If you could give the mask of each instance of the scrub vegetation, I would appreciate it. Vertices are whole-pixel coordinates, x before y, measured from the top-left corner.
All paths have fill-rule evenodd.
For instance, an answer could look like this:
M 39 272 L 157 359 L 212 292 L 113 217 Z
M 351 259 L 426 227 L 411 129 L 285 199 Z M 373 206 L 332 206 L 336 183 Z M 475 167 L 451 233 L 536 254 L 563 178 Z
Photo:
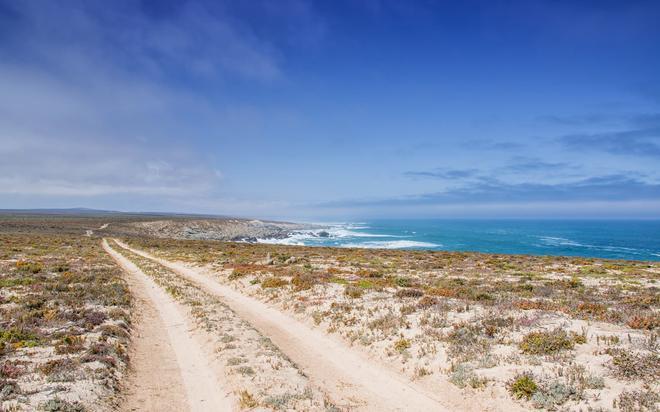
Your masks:
M 4 409 L 85 410 L 117 409 L 117 393 L 127 366 L 131 332 L 131 298 L 121 271 L 99 245 L 102 237 L 115 238 L 161 258 L 187 265 L 210 279 L 260 301 L 346 343 L 346 351 L 357 351 L 434 393 L 453 386 L 465 399 L 487 399 L 489 403 L 527 410 L 658 410 L 660 331 L 660 263 L 565 257 L 518 256 L 470 253 L 323 248 L 180 239 L 155 238 L 136 230 L 135 219 L 0 218 L 0 393 Z M 186 310 L 198 329 L 206 332 L 240 409 L 334 409 L 333 403 L 276 346 L 217 299 L 166 268 L 134 254 L 122 251 Z
M 631 409 L 631 393 L 658 393 L 658 329 L 660 296 L 657 289 L 660 267 L 658 263 L 563 257 L 512 256 L 474 253 L 323 248 L 132 237 L 128 243 L 163 258 L 195 266 L 211 277 L 244 293 L 265 301 L 330 334 L 338 335 L 355 348 L 429 386 L 446 379 L 473 396 L 507 397 L 526 408 L 547 409 Z M 653 410 L 656 404 L 648 396 L 635 405 L 643 410 Z
M 125 371 L 130 331 L 131 298 L 121 272 L 100 247 L 97 241 L 83 236 L 43 234 L 0 234 L 0 400 L 5 410 L 33 410 L 37 409 L 59 411 L 112 410 L 117 406 L 116 391 Z

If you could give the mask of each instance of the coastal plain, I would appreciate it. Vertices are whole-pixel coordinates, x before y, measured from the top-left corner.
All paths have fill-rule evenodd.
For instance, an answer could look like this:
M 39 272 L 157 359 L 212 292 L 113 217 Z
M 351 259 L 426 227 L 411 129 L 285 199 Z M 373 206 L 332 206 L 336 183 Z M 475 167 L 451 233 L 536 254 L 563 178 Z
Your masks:
M 530 256 L 457 252 L 311 247 L 252 243 L 253 238 L 282 237 L 303 225 L 228 218 L 106 214 L 81 216 L 10 214 L 0 217 L 0 396 L 3 410 L 81 411 L 86 410 L 497 410 L 656 411 L 660 404 L 659 280 L 660 263 L 573 257 Z

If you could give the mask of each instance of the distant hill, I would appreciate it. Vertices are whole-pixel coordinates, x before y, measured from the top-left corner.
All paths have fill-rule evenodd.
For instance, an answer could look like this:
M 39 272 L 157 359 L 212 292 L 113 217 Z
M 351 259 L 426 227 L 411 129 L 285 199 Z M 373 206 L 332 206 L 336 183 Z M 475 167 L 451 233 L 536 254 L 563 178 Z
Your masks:
M 72 216 L 99 217 L 107 216 L 124 217 L 136 216 L 153 217 L 187 217 L 196 218 L 219 219 L 228 219 L 233 217 L 222 215 L 200 214 L 186 213 L 164 212 L 127 212 L 107 210 L 87 208 L 47 208 L 25 209 L 0 209 L 0 215 L 33 215 Z M 239 218 L 243 220 L 248 218 Z

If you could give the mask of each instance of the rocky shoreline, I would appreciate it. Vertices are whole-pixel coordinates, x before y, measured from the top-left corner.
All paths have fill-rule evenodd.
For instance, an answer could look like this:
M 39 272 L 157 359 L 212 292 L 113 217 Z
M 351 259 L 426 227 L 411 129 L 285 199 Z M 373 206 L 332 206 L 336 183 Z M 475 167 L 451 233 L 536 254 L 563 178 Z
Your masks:
M 295 231 L 320 228 L 320 226 L 287 222 L 280 222 L 240 219 L 226 219 L 172 220 L 168 219 L 133 223 L 133 227 L 143 234 L 161 238 L 169 238 L 199 240 L 213 240 L 255 243 L 260 239 L 285 239 L 291 236 Z

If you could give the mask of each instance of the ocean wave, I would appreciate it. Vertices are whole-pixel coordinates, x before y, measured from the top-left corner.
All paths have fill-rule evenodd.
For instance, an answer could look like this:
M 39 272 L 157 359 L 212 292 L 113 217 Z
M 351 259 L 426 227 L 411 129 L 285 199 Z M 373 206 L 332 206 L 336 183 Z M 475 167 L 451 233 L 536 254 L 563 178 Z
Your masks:
M 568 246 L 583 247 L 587 247 L 587 245 L 582 244 L 578 242 L 568 239 L 560 237 L 538 236 L 539 239 L 545 244 L 551 246 Z
M 427 242 L 416 241 L 406 240 L 396 240 L 394 241 L 369 241 L 358 243 L 350 243 L 342 244 L 341 247 L 351 248 L 386 249 L 397 249 L 420 248 L 428 248 L 439 247 L 443 245 Z
M 639 249 L 620 246 L 599 245 L 587 244 L 583 244 L 569 239 L 558 237 L 538 236 L 538 238 L 545 244 L 537 246 L 567 246 L 584 248 L 603 251 L 637 254 L 643 254 L 643 251 Z

